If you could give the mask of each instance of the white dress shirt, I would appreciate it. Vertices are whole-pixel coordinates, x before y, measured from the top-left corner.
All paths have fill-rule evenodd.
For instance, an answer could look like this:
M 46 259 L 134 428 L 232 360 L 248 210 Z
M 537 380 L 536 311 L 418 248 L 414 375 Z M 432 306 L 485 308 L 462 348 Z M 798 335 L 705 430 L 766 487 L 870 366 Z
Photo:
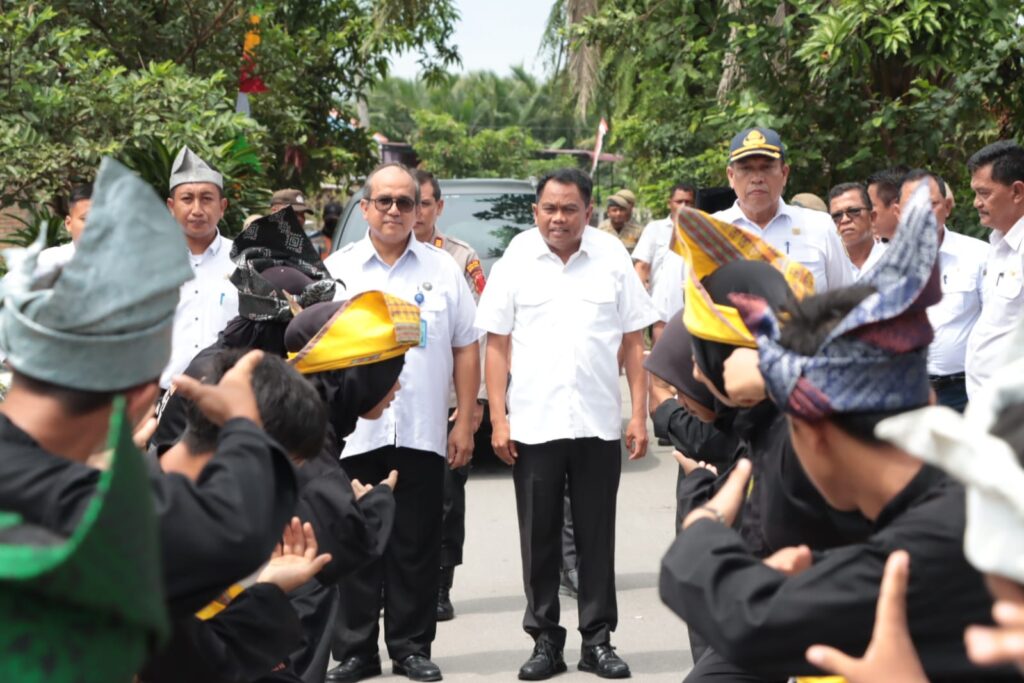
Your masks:
M 673 251 L 667 249 L 661 265 L 662 275 L 651 290 L 651 298 L 659 314 L 661 321 L 667 323 L 670 317 L 683 308 L 684 303 L 683 290 L 683 282 L 686 272 L 686 264 L 682 257 Z
M 659 317 L 632 265 L 629 253 L 615 237 L 588 226 L 583 233 L 581 247 L 565 263 L 549 249 L 536 228 L 518 234 L 492 270 L 477 311 L 476 326 L 489 333 L 511 336 L 511 383 L 507 394 L 511 439 L 533 445 L 560 439 L 597 437 L 606 440 L 619 440 L 621 429 L 621 401 L 617 355 L 624 333 L 638 331 L 657 321 Z
M 941 301 L 928 308 L 927 314 L 934 330 L 935 337 L 928 349 L 928 373 L 933 376 L 946 376 L 964 372 L 968 338 L 981 311 L 982 303 L 982 290 L 988 246 L 985 242 L 950 230 L 946 227 L 939 251 L 939 264 L 943 296 Z
M 171 359 L 161 376 L 160 386 L 167 390 L 173 377 L 183 372 L 198 352 L 215 342 L 219 334 L 231 320 L 238 315 L 238 291 L 228 278 L 236 267 L 230 257 L 233 241 L 218 234 L 205 252 L 198 255 L 189 253 L 189 258 L 195 277 L 180 288 L 180 298 L 174 316 Z
M 1024 316 L 1024 218 L 1020 218 L 1005 235 L 993 230 L 991 236 L 984 277 L 982 310 L 968 339 L 966 364 L 967 386 L 969 398 L 982 387 L 987 379 L 994 375 L 1005 362 L 1009 350 L 1007 346 L 1014 330 Z
M 633 261 L 642 261 L 650 265 L 649 283 L 652 294 L 660 274 L 662 265 L 670 244 L 674 230 L 674 226 L 670 216 L 663 219 L 652 221 L 646 225 L 638 241 L 631 254 Z
M 37 278 L 51 273 L 64 267 L 72 258 L 76 252 L 76 248 L 74 242 L 69 242 L 64 244 L 44 249 L 38 255 L 33 278 Z
M 826 213 L 787 204 L 780 199 L 776 214 L 764 229 L 747 218 L 737 202 L 730 208 L 713 214 L 714 218 L 731 223 L 761 237 L 778 250 L 807 267 L 814 276 L 816 293 L 820 293 L 852 284 L 853 278 L 847 255 L 830 216 Z
M 854 263 L 850 262 L 851 270 L 853 274 L 853 280 L 857 281 L 875 265 L 887 248 L 887 244 L 879 241 L 875 241 L 867 258 L 859 269 Z
M 426 325 L 426 346 L 414 347 L 406 353 L 404 366 L 399 379 L 401 388 L 393 402 L 379 420 L 359 419 L 355 430 L 347 439 L 341 458 L 358 455 L 386 446 L 395 446 L 433 452 L 441 456 L 447 453 L 448 394 L 454 367 L 453 348 L 462 348 L 479 340 L 480 333 L 473 325 L 475 310 L 474 300 L 463 273 L 449 253 L 411 237 L 405 251 L 391 267 L 381 260 L 368 236 L 341 249 L 325 259 L 325 265 L 332 276 L 345 282 L 345 291 L 339 293 L 338 298 L 347 298 L 367 290 L 379 290 L 412 302 L 421 294 L 420 313 Z

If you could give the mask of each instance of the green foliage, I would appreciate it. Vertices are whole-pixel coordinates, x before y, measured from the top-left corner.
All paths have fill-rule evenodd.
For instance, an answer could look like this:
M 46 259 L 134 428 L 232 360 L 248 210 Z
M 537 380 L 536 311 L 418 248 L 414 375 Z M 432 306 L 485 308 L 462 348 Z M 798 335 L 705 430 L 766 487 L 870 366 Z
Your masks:
M 534 161 L 532 155 L 542 147 L 526 130 L 515 125 L 495 130 L 488 128 L 471 135 L 467 126 L 447 114 L 421 110 L 411 113 L 416 128 L 411 140 L 423 167 L 443 178 L 467 178 L 526 177 L 551 163 Z
M 574 105 L 563 75 L 540 82 L 521 67 L 514 67 L 509 77 L 502 77 L 490 72 L 474 72 L 430 85 L 421 80 L 389 78 L 376 85 L 367 96 L 371 127 L 393 140 L 410 141 L 416 131 L 415 113 L 420 110 L 446 113 L 464 126 L 471 135 L 487 130 L 517 127 L 526 131 L 535 139 L 550 147 L 572 147 L 593 133 L 597 119 L 582 120 L 574 114 Z
M 171 151 L 186 143 L 209 156 L 208 161 L 218 167 L 241 163 L 235 141 L 242 137 L 252 146 L 244 154 L 254 155 L 246 178 L 264 187 L 294 186 L 314 188 L 323 180 L 343 180 L 372 166 L 376 150 L 366 132 L 349 124 L 355 116 L 349 104 L 388 71 L 387 55 L 395 51 L 416 50 L 428 81 L 437 82 L 440 71 L 459 60 L 448 43 L 457 15 L 450 0 L 326 0 L 314 3 L 265 0 L 52 0 L 48 3 L 0 0 L 0 205 L 49 202 L 52 206 L 73 181 L 91 177 L 100 156 L 148 147 L 154 139 Z M 252 13 L 259 13 L 261 42 L 255 49 L 256 69 L 270 92 L 251 96 L 253 119 L 234 112 L 243 41 Z
M 979 147 L 998 138 L 1019 137 L 1024 130 L 1024 36 L 1020 3 L 1007 0 L 793 0 L 784 3 L 777 0 L 602 0 L 596 13 L 562 33 L 562 46 L 595 45 L 601 54 L 596 107 L 610 116 L 612 146 L 627 156 L 627 171 L 645 201 L 662 203 L 667 186 L 687 177 L 705 184 L 723 185 L 728 140 L 745 126 L 759 124 L 777 128 L 787 145 L 792 168 L 787 195 L 806 190 L 824 195 L 834 183 L 865 178 L 870 172 L 897 163 L 931 168 L 950 180 L 958 195 L 958 228 L 973 222 L 964 160 Z

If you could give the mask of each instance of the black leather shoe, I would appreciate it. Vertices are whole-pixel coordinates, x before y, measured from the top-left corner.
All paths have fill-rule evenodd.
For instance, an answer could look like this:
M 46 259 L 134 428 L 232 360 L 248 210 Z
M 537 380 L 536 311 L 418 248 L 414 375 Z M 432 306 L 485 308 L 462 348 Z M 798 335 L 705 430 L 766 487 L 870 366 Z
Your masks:
M 393 674 L 405 676 L 409 679 L 415 681 L 438 681 L 442 680 L 442 675 L 440 669 L 429 658 L 416 654 L 405 656 L 401 661 L 396 660 L 392 660 Z
M 346 658 L 337 666 L 327 672 L 325 680 L 329 683 L 354 683 L 363 679 L 381 675 L 382 671 L 380 658 L 378 654 L 370 655 L 357 655 Z
M 615 652 L 612 646 L 607 642 L 594 646 L 583 646 L 581 654 L 581 658 L 578 664 L 578 669 L 585 672 L 596 673 L 599 677 L 612 679 L 627 678 L 631 676 L 629 667 Z
M 454 608 L 450 598 L 450 593 L 453 583 L 454 567 L 443 567 L 441 568 L 436 611 L 436 620 L 440 622 L 454 619 L 455 615 Z
M 546 640 L 541 639 L 536 642 L 535 647 L 531 656 L 521 667 L 518 674 L 519 680 L 545 680 L 559 673 L 565 672 L 567 668 L 562 655 L 562 650 Z

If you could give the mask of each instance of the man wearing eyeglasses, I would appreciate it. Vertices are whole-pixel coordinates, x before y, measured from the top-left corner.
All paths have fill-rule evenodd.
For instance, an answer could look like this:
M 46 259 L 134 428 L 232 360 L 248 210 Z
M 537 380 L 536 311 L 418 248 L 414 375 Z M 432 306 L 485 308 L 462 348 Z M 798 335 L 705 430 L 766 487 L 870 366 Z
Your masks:
M 867 189 L 859 183 L 842 183 L 832 188 L 829 194 L 829 210 L 850 261 L 854 278 L 856 281 L 875 264 L 885 250 L 885 244 L 875 241 L 872 227 L 875 217 L 875 213 Z
M 332 654 L 341 664 L 327 673 L 328 682 L 356 681 L 382 673 L 378 647 L 380 595 L 384 588 L 385 640 L 395 674 L 419 681 L 442 680 L 440 669 L 429 659 L 436 630 L 436 606 L 440 559 L 444 467 L 464 467 L 473 455 L 473 416 L 480 382 L 479 331 L 474 327 L 475 305 L 465 277 L 448 252 L 414 239 L 413 232 L 420 205 L 420 185 L 408 168 L 395 163 L 379 166 L 367 179 L 359 205 L 370 229 L 363 240 L 347 245 L 324 261 L 330 273 L 346 283 L 346 298 L 367 290 L 380 290 L 418 304 L 422 317 L 420 345 L 407 352 L 396 399 L 379 420 L 360 420 L 341 452 L 341 465 L 352 480 L 381 481 L 392 468 L 399 471 L 403 482 L 395 490 L 396 509 L 393 531 L 382 560 L 360 570 L 339 585 L 341 606 L 335 624 Z M 454 380 L 458 416 L 447 438 L 448 390 Z
M 814 276 L 817 293 L 851 284 L 853 279 L 848 260 L 833 224 L 825 213 L 787 204 L 782 199 L 790 168 L 786 161 L 786 150 L 777 132 L 768 128 L 754 127 L 740 132 L 732 139 L 727 170 L 728 181 L 738 197 L 734 206 L 716 213 L 714 217 L 754 233 L 791 258 L 805 265 Z

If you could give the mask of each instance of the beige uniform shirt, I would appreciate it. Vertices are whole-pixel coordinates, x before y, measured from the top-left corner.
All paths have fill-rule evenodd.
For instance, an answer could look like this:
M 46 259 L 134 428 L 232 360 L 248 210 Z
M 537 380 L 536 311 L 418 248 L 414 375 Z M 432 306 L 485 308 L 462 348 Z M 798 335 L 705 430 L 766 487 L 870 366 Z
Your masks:
M 444 235 L 435 229 L 433 237 L 428 241 L 435 246 L 448 252 L 455 260 L 466 279 L 475 301 L 479 303 L 479 298 L 483 291 L 486 282 L 480 259 L 473 248 L 467 243 L 461 240 Z M 483 370 L 485 359 L 486 340 L 482 338 L 480 342 L 481 362 L 481 385 L 478 395 L 478 399 L 487 399 Z M 453 385 L 450 392 L 449 407 L 454 408 L 457 404 Z
M 626 223 L 621 232 L 617 231 L 612 225 L 610 219 L 604 219 L 598 226 L 599 230 L 613 235 L 619 238 L 622 243 L 631 254 L 643 232 L 643 226 L 631 219 Z

